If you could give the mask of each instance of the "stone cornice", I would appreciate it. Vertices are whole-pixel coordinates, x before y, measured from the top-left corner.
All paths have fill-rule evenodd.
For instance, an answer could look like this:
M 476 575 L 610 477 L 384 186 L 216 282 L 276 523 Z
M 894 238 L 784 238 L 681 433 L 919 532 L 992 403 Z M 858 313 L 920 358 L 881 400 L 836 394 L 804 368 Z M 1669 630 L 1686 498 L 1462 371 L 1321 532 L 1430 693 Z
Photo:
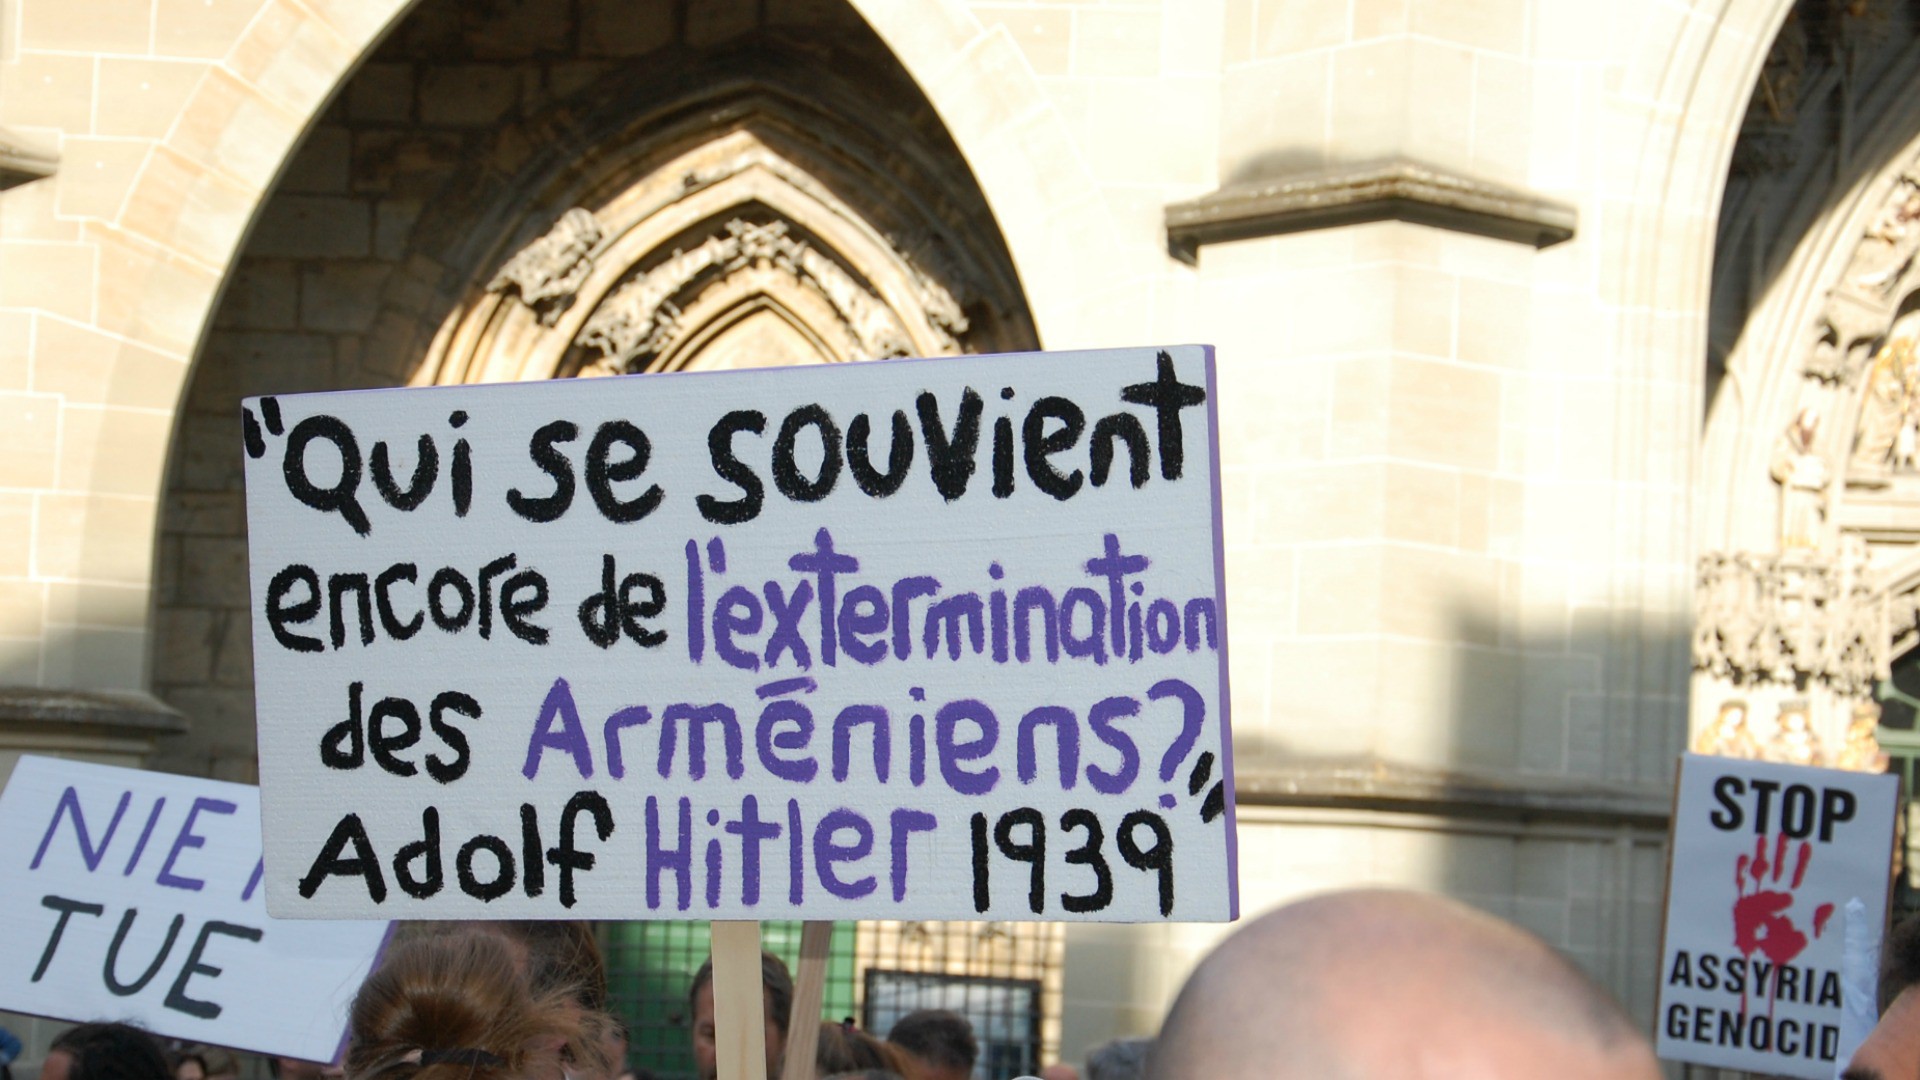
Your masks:
M 1573 207 L 1472 177 L 1408 161 L 1391 161 L 1232 184 L 1198 199 L 1166 206 L 1165 219 L 1170 255 L 1190 265 L 1197 263 L 1198 249 L 1207 244 L 1390 219 L 1524 243 L 1540 249 L 1572 238 L 1578 217 Z
M 35 724 L 87 727 L 125 734 L 152 736 L 181 733 L 187 730 L 187 720 L 181 713 L 150 695 L 141 693 L 53 689 L 21 686 L 0 686 L 0 725 Z
M 58 155 L 28 146 L 20 138 L 4 128 L 0 128 L 0 191 L 53 175 L 58 165 Z
M 1549 824 L 1623 824 L 1665 831 L 1670 816 L 1672 791 L 1665 785 L 1611 783 L 1546 775 L 1419 768 L 1368 759 L 1333 762 L 1236 764 L 1235 802 L 1244 805 L 1362 809 Z

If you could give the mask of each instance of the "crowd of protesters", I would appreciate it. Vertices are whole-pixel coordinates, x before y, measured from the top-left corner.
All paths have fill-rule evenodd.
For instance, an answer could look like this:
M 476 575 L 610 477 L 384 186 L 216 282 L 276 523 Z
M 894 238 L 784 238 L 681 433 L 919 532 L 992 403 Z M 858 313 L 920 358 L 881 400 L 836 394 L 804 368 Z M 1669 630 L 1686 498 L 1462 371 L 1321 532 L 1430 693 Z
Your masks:
M 1251 920 L 1198 965 L 1154 1038 L 1115 1040 L 1086 1055 L 1086 1080 L 1247 1080 L 1297 1077 L 1411 1078 L 1440 1077 L 1652 1080 L 1661 1074 L 1648 1042 L 1613 999 L 1541 940 L 1489 915 L 1430 895 L 1361 889 L 1306 899 Z M 587 924 L 559 922 L 405 923 L 352 1002 L 345 1059 L 335 1066 L 281 1059 L 270 1063 L 276 1080 L 652 1080 L 628 1067 L 626 1033 L 610 1012 L 604 961 Z M 883 1036 L 847 1024 L 791 1017 L 794 982 L 784 962 L 762 954 L 767 1080 L 793 1073 L 807 1080 L 972 1080 L 980 1050 L 969 1021 L 955 1013 L 931 1009 L 906 1015 Z M 123 1023 L 86 1023 L 60 1034 L 40 1067 L 39 1080 L 238 1080 L 234 1055 L 214 1048 L 177 1048 L 170 1056 L 145 1032 Z M 1884 951 L 1881 1021 L 1844 1072 L 1845 1080 L 1883 1080 L 1920 1074 L 1920 919 L 1891 934 Z M 696 974 L 688 996 L 693 1060 L 700 1080 L 715 1080 L 719 1066 L 710 963 Z M 798 1022 L 819 1023 L 811 1069 L 788 1069 L 787 1052 Z M 1079 1070 L 1058 1062 L 1038 1071 L 1042 1080 L 1079 1080 Z

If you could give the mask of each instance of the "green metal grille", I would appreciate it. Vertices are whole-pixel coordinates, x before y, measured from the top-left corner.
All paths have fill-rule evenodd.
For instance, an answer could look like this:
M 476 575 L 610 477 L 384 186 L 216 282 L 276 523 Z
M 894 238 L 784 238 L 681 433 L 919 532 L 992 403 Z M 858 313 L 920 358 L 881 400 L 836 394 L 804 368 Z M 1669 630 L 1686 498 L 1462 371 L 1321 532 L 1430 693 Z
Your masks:
M 629 1028 L 629 1063 L 640 1076 L 643 1069 L 662 1080 L 687 1080 L 694 1076 L 688 995 L 694 975 L 709 956 L 709 928 L 705 922 L 607 922 L 599 924 L 600 939 L 608 960 L 611 1006 Z M 824 993 L 823 1018 L 837 1020 L 854 1015 L 855 923 L 842 921 L 834 926 Z M 762 948 L 781 957 L 792 967 L 797 966 L 802 923 L 798 921 L 762 922 Z

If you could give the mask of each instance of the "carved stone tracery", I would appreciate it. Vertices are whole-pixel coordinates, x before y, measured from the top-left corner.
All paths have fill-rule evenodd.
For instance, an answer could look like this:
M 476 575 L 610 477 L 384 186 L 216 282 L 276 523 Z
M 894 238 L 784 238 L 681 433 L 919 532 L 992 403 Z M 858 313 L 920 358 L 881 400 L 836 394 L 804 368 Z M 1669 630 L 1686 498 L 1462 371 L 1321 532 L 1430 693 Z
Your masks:
M 1920 174 L 1910 167 L 1897 174 L 1858 240 L 1838 283 L 1829 291 L 1815 329 L 1815 342 L 1803 369 L 1809 380 L 1830 385 L 1854 386 L 1870 363 L 1906 297 L 1915 289 L 1915 255 L 1920 252 Z
M 512 290 L 524 304 L 536 311 L 542 325 L 552 325 L 593 270 L 592 254 L 605 232 L 592 212 L 577 206 L 567 211 L 547 232 L 514 255 L 487 284 L 487 291 L 505 293 Z
M 814 245 L 796 237 L 787 221 L 755 222 L 735 218 L 726 222 L 722 231 L 690 250 L 677 250 L 653 269 L 636 275 L 604 298 L 587 321 L 576 342 L 598 354 L 594 367 L 601 373 L 625 373 L 645 369 L 652 358 L 667 350 L 688 328 L 679 317 L 687 297 L 750 266 L 767 266 L 786 272 L 795 282 L 819 294 L 837 313 L 850 358 L 859 360 L 906 356 L 914 350 L 896 315 L 875 292 Z M 921 276 L 913 282 L 929 313 L 928 325 L 945 333 L 948 346 L 958 349 L 951 330 L 965 331 L 967 321 L 949 292 Z
M 629 159 L 620 177 L 573 186 L 565 197 L 576 204 L 536 239 L 503 257 L 477 300 L 455 312 L 438 334 L 420 379 L 430 382 L 620 374 L 698 367 L 845 361 L 1031 347 L 1031 330 L 1008 279 L 990 268 L 977 239 L 942 218 L 951 202 L 889 194 L 898 174 L 887 150 L 861 162 L 795 140 L 778 101 L 755 99 L 740 107 L 735 125 L 692 141 L 659 131 L 660 154 Z
M 1881 681 L 1889 677 L 1894 638 L 1889 625 L 1889 596 L 1870 575 L 1865 547 L 1857 542 L 1846 544 L 1840 557 L 1803 549 L 1772 555 L 1715 552 L 1702 556 L 1698 565 L 1693 663 L 1696 672 L 1721 692 L 1741 695 L 1709 701 L 1713 717 L 1698 728 L 1690 746 L 1697 752 L 1856 769 L 1879 769 L 1886 764 L 1872 736 L 1880 712 L 1872 697 Z
M 1741 688 L 1769 684 L 1803 690 L 1810 684 L 1821 685 L 1842 696 L 1867 697 L 1888 673 L 1890 645 L 1887 596 L 1876 591 L 1867 573 L 1865 553 L 1856 547 L 1840 559 L 1808 551 L 1769 556 L 1749 553 L 1707 553 L 1698 561 L 1694 668 Z
M 1695 749 L 1849 768 L 1880 768 L 1886 762 L 1874 742 L 1882 700 L 1912 704 L 1888 683 L 1896 659 L 1920 645 L 1920 345 L 1920 113 L 1907 104 L 1920 9 L 1879 0 L 1801 0 L 1781 28 L 1751 101 L 1722 207 L 1707 369 L 1713 398 L 1706 431 L 1700 524 L 1713 552 L 1700 558 L 1691 715 Z

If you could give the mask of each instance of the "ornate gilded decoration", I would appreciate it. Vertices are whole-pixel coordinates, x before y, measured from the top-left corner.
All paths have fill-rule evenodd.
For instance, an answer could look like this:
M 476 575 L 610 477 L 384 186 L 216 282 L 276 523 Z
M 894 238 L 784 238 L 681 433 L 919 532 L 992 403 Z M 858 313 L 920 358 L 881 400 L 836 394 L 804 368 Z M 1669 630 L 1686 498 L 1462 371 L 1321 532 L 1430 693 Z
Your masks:
M 1740 699 L 1731 699 L 1721 703 L 1711 724 L 1697 732 L 1689 748 L 1696 753 L 1751 759 L 1759 757 L 1760 747 L 1748 724 L 1748 703 Z
M 1900 325 L 1875 355 L 1869 371 L 1849 467 L 1849 480 L 1856 482 L 1885 478 L 1891 474 L 1920 472 L 1915 458 L 1920 454 L 1920 359 L 1915 355 L 1914 326 Z
M 1823 739 L 1815 728 L 1810 701 L 1794 698 L 1781 703 L 1768 735 L 1762 739 L 1751 720 L 1749 703 L 1742 698 L 1722 701 L 1713 720 L 1697 732 L 1689 747 L 1694 753 L 1870 772 L 1885 771 L 1890 759 L 1879 747 L 1876 736 L 1880 713 L 1879 705 L 1870 701 L 1854 702 L 1845 732 L 1839 739 Z
M 1876 702 L 1856 702 L 1842 745 L 1828 757 L 1827 763 L 1831 767 L 1855 771 L 1884 772 L 1889 764 L 1889 757 L 1880 747 L 1877 740 L 1877 731 L 1882 709 Z
M 1823 756 L 1812 728 L 1809 703 L 1802 700 L 1789 702 L 1782 706 L 1776 719 L 1774 735 L 1763 748 L 1761 755 L 1762 759 L 1793 765 L 1814 766 L 1822 763 Z

